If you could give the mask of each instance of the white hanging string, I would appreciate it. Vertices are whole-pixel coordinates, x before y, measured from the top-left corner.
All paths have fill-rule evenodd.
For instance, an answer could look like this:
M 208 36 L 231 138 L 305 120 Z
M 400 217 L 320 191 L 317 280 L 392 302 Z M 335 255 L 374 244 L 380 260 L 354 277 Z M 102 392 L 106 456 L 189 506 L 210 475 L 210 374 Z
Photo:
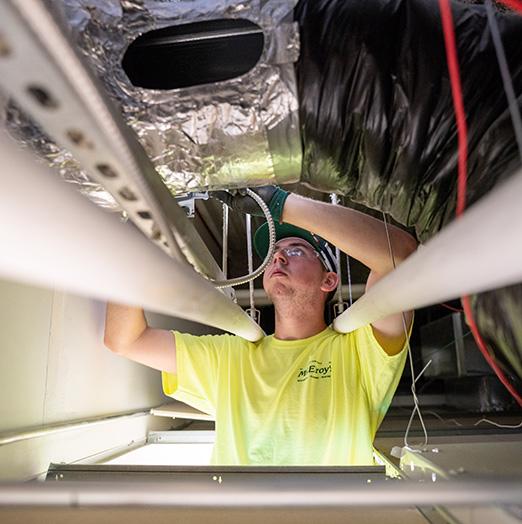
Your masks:
M 416 377 L 415 374 L 411 349 L 404 313 L 401 313 L 403 327 L 407 348 L 411 374 L 412 378 L 411 391 L 413 397 L 414 405 L 404 436 L 404 445 L 406 448 L 413 449 L 417 448 L 424 449 L 428 443 L 428 435 L 421 411 L 419 402 L 416 391 L 416 382 L 422 375 L 432 362 L 431 359 Z M 420 445 L 410 445 L 408 441 L 409 432 L 416 413 L 419 419 L 424 435 L 424 442 Z M 386 214 L 382 212 L 387 239 L 390 257 L 394 268 L 396 268 L 396 264 L 389 232 Z

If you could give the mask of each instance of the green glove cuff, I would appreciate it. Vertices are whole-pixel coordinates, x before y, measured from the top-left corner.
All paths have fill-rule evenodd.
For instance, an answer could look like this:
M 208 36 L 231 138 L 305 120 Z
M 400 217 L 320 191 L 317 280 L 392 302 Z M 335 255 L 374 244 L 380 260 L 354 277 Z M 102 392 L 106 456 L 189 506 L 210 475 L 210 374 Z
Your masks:
M 283 210 L 284 205 L 286 200 L 290 193 L 280 188 L 277 188 L 271 199 L 269 203 L 269 209 L 273 218 L 275 222 L 280 224 L 282 216 Z

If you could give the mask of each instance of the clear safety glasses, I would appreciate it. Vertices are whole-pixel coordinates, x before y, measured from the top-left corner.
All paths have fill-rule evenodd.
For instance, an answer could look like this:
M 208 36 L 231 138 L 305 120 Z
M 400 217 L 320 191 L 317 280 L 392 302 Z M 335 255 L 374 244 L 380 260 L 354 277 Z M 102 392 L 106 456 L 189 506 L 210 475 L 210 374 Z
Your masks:
M 319 253 L 312 249 L 307 249 L 303 247 L 297 246 L 286 247 L 276 248 L 274 252 L 273 258 L 275 258 L 277 254 L 281 253 L 285 256 L 290 258 L 293 257 L 318 258 L 324 267 L 326 267 Z

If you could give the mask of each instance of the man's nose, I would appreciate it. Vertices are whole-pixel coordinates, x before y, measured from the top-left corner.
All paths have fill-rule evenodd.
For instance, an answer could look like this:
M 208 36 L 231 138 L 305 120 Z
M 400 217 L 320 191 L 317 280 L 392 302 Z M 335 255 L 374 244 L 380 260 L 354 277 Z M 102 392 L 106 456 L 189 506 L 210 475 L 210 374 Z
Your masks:
M 277 261 L 281 262 L 279 263 L 287 264 L 287 258 L 286 254 L 283 250 L 277 249 L 276 250 L 273 257 L 272 262 L 273 264 Z

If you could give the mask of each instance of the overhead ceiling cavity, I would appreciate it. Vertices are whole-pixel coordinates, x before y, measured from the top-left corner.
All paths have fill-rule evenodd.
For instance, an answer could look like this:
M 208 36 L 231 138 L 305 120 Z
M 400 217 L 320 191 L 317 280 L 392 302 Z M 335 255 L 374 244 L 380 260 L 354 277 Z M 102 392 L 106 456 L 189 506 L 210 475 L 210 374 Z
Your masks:
M 229 80 L 245 74 L 251 70 L 260 59 L 263 52 L 264 38 L 261 28 L 252 22 L 240 19 L 217 19 L 168 27 L 148 32 L 138 37 L 128 48 L 123 58 L 122 65 L 125 72 L 134 86 L 150 89 L 159 89 L 163 90 L 185 88 Z
M 172 194 L 183 195 L 194 192 L 296 182 L 300 180 L 302 152 L 298 108 L 297 88 L 294 65 L 299 56 L 299 30 L 293 19 L 294 0 L 203 2 L 168 2 L 149 0 L 65 0 L 51 6 L 60 11 L 72 40 L 82 53 L 129 126 L 133 129 L 156 170 Z M 11 134 L 40 154 L 65 177 L 99 205 L 115 209 L 114 200 L 104 188 L 89 178 L 70 154 L 57 145 L 13 103 L 8 102 L 6 124 Z

